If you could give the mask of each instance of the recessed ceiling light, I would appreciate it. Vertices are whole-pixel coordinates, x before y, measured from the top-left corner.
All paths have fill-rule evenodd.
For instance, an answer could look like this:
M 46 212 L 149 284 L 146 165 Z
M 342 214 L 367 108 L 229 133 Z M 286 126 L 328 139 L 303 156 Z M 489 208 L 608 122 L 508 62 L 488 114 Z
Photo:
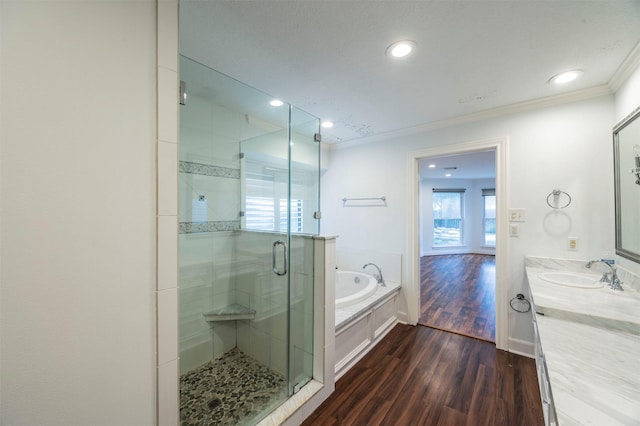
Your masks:
M 584 72 L 581 70 L 571 70 L 556 75 L 552 77 L 549 81 L 550 83 L 557 84 L 561 85 L 562 84 L 568 83 L 578 78 Z
M 321 126 L 324 128 L 332 128 L 334 125 L 335 124 L 331 121 L 326 120 L 328 121 L 322 121 Z
M 447 173 L 446 175 L 445 173 L 445 177 L 451 177 L 451 173 Z
M 389 46 L 386 51 L 387 54 L 393 57 L 398 58 L 406 57 L 408 55 L 415 49 L 416 43 L 412 41 L 408 40 L 404 40 L 393 43 Z
M 283 105 L 284 103 L 280 100 L 276 99 L 272 99 L 274 100 L 270 101 L 270 105 L 275 107 L 279 107 Z
M 428 168 L 434 168 L 437 166 L 434 164 L 430 164 L 429 163 Z

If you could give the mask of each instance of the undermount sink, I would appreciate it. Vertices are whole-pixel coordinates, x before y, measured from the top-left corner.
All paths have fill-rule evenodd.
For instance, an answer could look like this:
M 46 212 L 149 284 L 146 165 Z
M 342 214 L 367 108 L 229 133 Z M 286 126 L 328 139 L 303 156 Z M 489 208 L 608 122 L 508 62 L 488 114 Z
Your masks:
M 578 273 L 570 272 L 545 272 L 538 275 L 541 279 L 554 284 L 562 285 L 571 287 L 593 289 L 599 288 L 603 287 L 603 283 L 600 281 L 601 275 L 595 274 Z

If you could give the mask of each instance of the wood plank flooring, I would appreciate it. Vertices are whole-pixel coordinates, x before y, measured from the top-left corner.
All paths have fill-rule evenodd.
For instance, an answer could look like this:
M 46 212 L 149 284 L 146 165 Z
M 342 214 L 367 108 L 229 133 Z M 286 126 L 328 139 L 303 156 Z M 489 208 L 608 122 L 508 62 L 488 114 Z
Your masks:
M 495 257 L 491 255 L 469 254 L 426 256 L 421 258 L 420 266 L 421 284 L 421 311 L 419 324 L 476 338 L 493 342 L 495 341 Z
M 543 419 L 534 360 L 497 350 L 494 344 L 422 326 L 397 325 L 380 343 L 337 382 L 335 391 L 302 425 L 378 425 L 411 426 L 423 425 L 518 426 L 535 426 L 543 424 Z

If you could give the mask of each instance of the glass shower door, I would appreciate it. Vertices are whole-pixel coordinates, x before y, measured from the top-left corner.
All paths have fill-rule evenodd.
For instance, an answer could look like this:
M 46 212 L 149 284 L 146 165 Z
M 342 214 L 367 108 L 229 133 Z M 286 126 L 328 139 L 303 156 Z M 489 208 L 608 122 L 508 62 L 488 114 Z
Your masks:
M 319 223 L 314 214 L 319 208 L 319 143 L 315 141 L 320 120 L 286 104 L 272 104 L 272 97 L 185 57 L 181 57 L 181 78 L 186 84 L 186 105 L 181 106 L 179 175 L 180 223 L 179 238 L 181 419 L 187 423 L 195 419 L 202 424 L 253 423 L 278 406 L 312 377 L 313 351 L 313 235 L 318 233 Z
M 286 316 L 275 315 L 272 319 L 278 327 L 289 330 L 286 342 L 278 341 L 274 349 L 278 351 L 277 359 L 287 359 L 288 395 L 295 393 L 313 377 L 313 290 L 314 268 L 313 235 L 317 235 L 319 230 L 319 164 L 320 146 L 318 138 L 319 130 L 319 119 L 299 109 L 287 106 L 290 114 L 290 123 L 288 131 L 279 131 L 242 141 L 243 171 L 245 193 L 243 197 L 245 202 L 244 229 L 263 233 L 254 236 L 272 245 L 272 275 L 264 279 L 272 284 L 270 290 L 275 292 L 270 300 L 277 300 L 277 312 L 286 312 Z M 280 349 L 286 350 L 286 354 L 281 354 Z
M 320 127 L 319 119 L 293 106 L 291 112 L 290 173 L 289 188 L 290 210 L 290 257 L 291 261 L 290 286 L 290 343 L 289 347 L 290 369 L 290 392 L 295 392 L 313 377 L 313 302 L 314 265 L 313 239 L 307 236 L 319 234 L 319 217 L 320 145 L 319 141 Z
M 238 326 L 239 347 L 245 347 L 249 354 L 285 380 L 277 382 L 278 394 L 273 398 L 272 407 L 277 406 L 289 396 L 289 358 L 288 351 L 290 330 L 288 325 L 289 313 L 288 303 L 289 295 L 289 246 L 288 190 L 289 170 L 288 166 L 289 148 L 288 125 L 289 112 L 287 104 L 276 108 L 285 115 L 287 122 L 282 128 L 253 137 L 241 140 L 242 210 L 242 229 L 238 253 L 243 255 L 256 273 L 251 284 L 244 285 L 239 294 L 241 302 L 256 312 L 255 318 Z M 265 104 L 269 105 L 267 98 Z

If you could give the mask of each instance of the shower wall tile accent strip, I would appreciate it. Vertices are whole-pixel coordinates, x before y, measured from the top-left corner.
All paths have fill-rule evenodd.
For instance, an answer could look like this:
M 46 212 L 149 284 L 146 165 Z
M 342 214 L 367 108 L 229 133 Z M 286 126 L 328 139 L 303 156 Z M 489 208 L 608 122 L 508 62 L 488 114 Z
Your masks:
M 199 163 L 184 161 L 179 161 L 179 172 L 182 173 L 196 174 L 210 176 L 238 179 L 240 178 L 240 169 L 236 169 L 219 166 L 210 165 Z
M 240 229 L 240 220 L 236 220 L 232 221 L 219 221 L 197 222 L 179 222 L 179 233 L 182 234 L 213 232 L 232 231 Z

